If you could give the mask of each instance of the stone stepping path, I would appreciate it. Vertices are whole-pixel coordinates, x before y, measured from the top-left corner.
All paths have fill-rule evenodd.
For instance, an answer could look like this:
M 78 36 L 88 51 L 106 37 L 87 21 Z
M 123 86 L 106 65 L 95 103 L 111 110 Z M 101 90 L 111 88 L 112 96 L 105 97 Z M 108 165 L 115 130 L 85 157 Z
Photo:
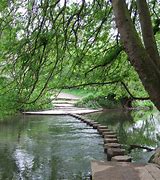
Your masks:
M 160 178 L 160 170 L 156 165 L 152 164 L 139 164 L 131 163 L 131 157 L 126 155 L 126 154 L 125 150 L 121 148 L 121 146 L 118 141 L 118 139 L 116 133 L 111 130 L 106 126 L 103 126 L 100 124 L 87 118 L 85 118 L 77 114 L 84 114 L 101 111 L 103 109 L 93 110 L 95 109 L 79 108 L 74 106 L 74 105 L 79 99 L 71 95 L 71 96 L 64 98 L 65 94 L 63 93 L 57 98 L 59 99 L 54 100 L 53 103 L 55 105 L 55 109 L 51 110 L 34 112 L 24 112 L 24 114 L 47 115 L 68 115 L 72 116 L 76 118 L 97 130 L 104 140 L 104 152 L 106 152 L 108 162 L 94 161 L 91 162 L 92 178 L 92 179 L 97 180 L 152 180 L 159 180 Z M 69 103 L 70 100 L 73 103 Z
M 160 180 L 160 171 L 159 167 L 155 164 L 147 163 L 148 164 L 131 163 L 132 159 L 133 158 L 127 155 L 126 154 L 125 149 L 121 149 L 121 144 L 118 143 L 118 141 L 116 133 L 110 130 L 107 126 L 103 126 L 100 124 L 96 122 L 75 114 L 69 114 L 74 117 L 75 117 L 81 121 L 94 128 L 101 134 L 104 139 L 104 152 L 106 152 L 108 161 L 102 162 L 104 161 L 92 161 L 91 163 L 91 167 L 92 179 L 95 180 Z
M 74 114 L 69 114 L 72 116 L 77 118 L 88 125 L 91 126 L 98 131 L 100 135 L 104 138 L 104 152 L 106 152 L 107 156 L 107 160 L 110 161 L 112 160 L 112 157 L 119 156 L 121 156 L 121 161 L 125 161 L 127 159 L 125 154 L 125 152 L 126 154 L 125 149 L 122 149 L 120 144 L 118 142 L 117 136 L 115 132 L 111 131 L 107 126 L 103 126 L 100 124 L 92 120 L 86 118 L 82 116 Z M 124 155 L 124 159 L 123 157 Z

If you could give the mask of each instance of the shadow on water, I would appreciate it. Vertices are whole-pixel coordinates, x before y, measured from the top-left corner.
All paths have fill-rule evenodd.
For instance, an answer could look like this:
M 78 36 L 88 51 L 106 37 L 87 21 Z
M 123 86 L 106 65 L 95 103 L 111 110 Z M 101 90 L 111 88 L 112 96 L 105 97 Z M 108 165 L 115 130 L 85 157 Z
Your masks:
M 116 132 L 119 138 L 119 142 L 124 145 L 127 151 L 131 145 L 136 145 L 146 147 L 150 147 L 148 148 L 154 149 L 160 145 L 160 114 L 159 112 L 155 110 L 151 111 L 132 111 L 112 110 L 108 110 L 101 113 L 96 113 L 88 115 L 87 116 L 92 119 L 104 125 L 107 125 L 108 127 Z M 152 152 L 147 152 L 147 151 L 143 149 L 138 149 L 136 148 L 131 151 L 131 155 L 132 155 L 134 161 L 139 162 L 147 162 L 152 154 L 153 154 L 153 150 Z
M 95 159 L 100 160 L 105 160 L 106 156 L 103 151 L 102 138 L 98 135 L 97 131 L 91 128 L 84 123 L 80 123 L 77 119 L 69 116 L 21 116 L 0 123 L 0 179 L 13 179 L 11 180 L 24 179 L 56 180 L 63 179 L 75 180 L 82 179 L 87 179 L 87 176 L 90 171 L 90 161 Z

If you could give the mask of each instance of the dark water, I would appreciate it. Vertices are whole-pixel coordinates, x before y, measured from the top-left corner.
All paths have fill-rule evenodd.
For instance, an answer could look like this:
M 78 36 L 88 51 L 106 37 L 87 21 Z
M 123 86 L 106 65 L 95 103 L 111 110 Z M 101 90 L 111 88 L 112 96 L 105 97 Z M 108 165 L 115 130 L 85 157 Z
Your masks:
M 100 160 L 105 160 L 106 156 L 103 152 L 103 142 L 102 138 L 98 135 L 97 131 L 84 124 L 79 122 L 79 120 L 69 116 L 27 116 L 25 117 L 20 117 L 10 120 L 4 122 L 0 122 L 0 179 L 5 180 L 22 180 L 27 179 L 32 180 L 57 180 L 61 179 L 72 180 L 85 179 L 90 170 L 90 161 L 95 159 Z
M 148 147 L 152 149 L 154 149 L 159 146 L 160 146 L 160 114 L 157 110 L 151 111 L 132 111 L 132 112 L 116 110 L 108 110 L 108 111 L 101 113 L 96 113 L 88 115 L 87 116 L 101 123 L 101 124 L 108 125 L 110 129 L 114 130 L 118 135 L 120 144 L 123 144 L 127 151 L 129 149 L 130 145 L 136 145 Z M 135 162 L 148 162 L 151 156 L 154 152 L 155 151 L 149 152 L 145 151 L 147 150 L 137 148 L 132 150 L 130 154 Z

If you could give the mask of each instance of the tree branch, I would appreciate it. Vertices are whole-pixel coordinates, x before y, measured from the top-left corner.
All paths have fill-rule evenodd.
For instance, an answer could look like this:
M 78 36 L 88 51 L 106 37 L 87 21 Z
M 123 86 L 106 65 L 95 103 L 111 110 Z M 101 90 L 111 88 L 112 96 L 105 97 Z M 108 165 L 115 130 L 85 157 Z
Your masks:
M 107 54 L 106 59 L 105 57 L 105 62 L 102 63 L 95 66 L 85 73 L 85 75 L 86 75 L 96 69 L 100 67 L 104 67 L 111 63 L 112 62 L 118 57 L 121 52 L 122 52 L 123 48 L 122 46 L 117 46 L 119 47 L 114 47 L 114 51 Z
M 82 87 L 87 86 L 95 86 L 93 85 L 97 86 L 102 85 L 100 86 L 108 85 L 112 84 L 121 83 L 122 85 L 133 100 L 148 100 L 151 98 L 147 97 L 136 97 L 133 95 L 132 94 L 125 83 L 121 81 L 110 81 L 106 82 L 96 82 L 86 83 L 70 86 L 62 86 L 59 88 L 64 89 L 69 89 Z

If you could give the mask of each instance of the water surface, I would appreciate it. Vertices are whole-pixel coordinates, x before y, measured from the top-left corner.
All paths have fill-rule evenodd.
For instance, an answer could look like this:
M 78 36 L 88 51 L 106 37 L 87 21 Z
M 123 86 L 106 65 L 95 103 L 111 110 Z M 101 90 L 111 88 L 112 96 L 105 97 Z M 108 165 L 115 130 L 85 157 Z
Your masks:
M 48 180 L 69 179 L 67 180 L 78 179 L 86 179 L 87 175 L 90 171 L 90 161 L 95 159 L 100 160 L 105 160 L 106 156 L 103 151 L 103 140 L 95 130 L 73 117 L 67 116 L 22 116 L 20 117 L 6 121 L 0 123 L 0 179 L 5 180 L 5 179 L 12 180 L 22 179 Z
M 147 147 L 154 149 L 160 146 L 160 114 L 159 112 L 155 110 L 149 111 L 133 111 L 113 110 L 107 110 L 107 111 L 100 113 L 96 113 L 88 115 L 86 116 L 104 125 L 107 125 L 111 129 L 117 133 L 119 140 L 120 143 L 123 144 L 125 149 L 128 150 L 131 144 L 132 145 L 137 145 Z M 151 156 L 154 152 L 155 151 L 149 152 L 145 151 L 147 150 L 141 149 L 133 149 L 131 152 L 131 156 L 133 157 L 133 161 L 138 162 L 148 162 Z

